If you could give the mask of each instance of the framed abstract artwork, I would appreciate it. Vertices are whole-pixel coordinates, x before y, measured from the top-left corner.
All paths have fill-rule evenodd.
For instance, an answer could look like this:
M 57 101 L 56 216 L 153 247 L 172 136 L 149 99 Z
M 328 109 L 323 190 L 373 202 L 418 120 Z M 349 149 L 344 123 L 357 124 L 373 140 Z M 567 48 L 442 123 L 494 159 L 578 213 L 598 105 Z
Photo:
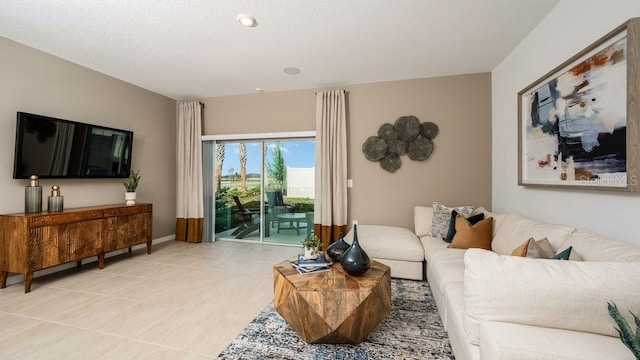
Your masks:
M 640 191 L 640 18 L 632 18 L 532 84 L 518 93 L 518 111 L 519 185 L 534 186 L 548 186 L 621 191 Z

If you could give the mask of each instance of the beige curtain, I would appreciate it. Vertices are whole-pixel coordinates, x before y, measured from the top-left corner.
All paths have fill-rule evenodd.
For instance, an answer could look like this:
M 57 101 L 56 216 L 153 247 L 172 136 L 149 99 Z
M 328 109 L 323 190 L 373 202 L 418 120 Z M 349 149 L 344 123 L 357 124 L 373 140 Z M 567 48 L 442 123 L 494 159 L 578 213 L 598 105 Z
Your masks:
M 338 239 L 340 233 L 346 231 L 347 217 L 347 144 L 346 121 L 346 95 L 344 90 L 318 92 L 316 96 L 316 153 L 315 206 L 314 232 L 322 241 L 324 250 L 332 242 Z
M 203 237 L 203 220 L 204 214 L 203 195 L 202 172 L 202 104 L 196 101 L 183 102 L 178 105 L 177 172 L 177 202 L 176 241 L 201 242 Z

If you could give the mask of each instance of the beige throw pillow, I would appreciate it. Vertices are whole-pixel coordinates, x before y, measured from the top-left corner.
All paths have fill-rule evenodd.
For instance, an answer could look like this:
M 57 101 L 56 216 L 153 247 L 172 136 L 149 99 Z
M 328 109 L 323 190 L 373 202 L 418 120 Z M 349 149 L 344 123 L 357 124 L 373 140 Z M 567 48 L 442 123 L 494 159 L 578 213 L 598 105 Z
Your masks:
M 513 251 L 511 255 L 514 256 L 533 258 L 549 259 L 553 258 L 555 254 L 553 249 L 548 239 L 544 238 L 539 240 L 535 240 L 531 237 L 522 244 L 515 249 Z
M 479 222 L 472 226 L 463 215 L 457 215 L 455 222 L 456 233 L 449 248 L 457 248 L 462 249 L 477 248 L 491 250 L 491 242 L 493 218 L 490 217 Z

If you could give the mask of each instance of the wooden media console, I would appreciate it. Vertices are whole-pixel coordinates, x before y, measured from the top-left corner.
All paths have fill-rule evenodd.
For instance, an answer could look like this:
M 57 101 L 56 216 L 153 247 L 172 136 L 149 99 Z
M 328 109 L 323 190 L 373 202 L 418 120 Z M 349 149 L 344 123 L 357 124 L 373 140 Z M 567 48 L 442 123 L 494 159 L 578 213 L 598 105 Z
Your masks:
M 151 254 L 152 236 L 152 204 L 137 204 L 132 206 L 112 205 L 67 209 L 59 213 L 12 214 L 0 215 L 0 288 L 5 288 L 8 273 L 22 273 L 25 277 L 25 293 L 29 292 L 34 272 L 43 269 L 74 261 L 80 266 L 82 259 L 97 256 L 100 270 L 104 267 L 105 253 L 130 247 L 146 242 L 148 254 Z

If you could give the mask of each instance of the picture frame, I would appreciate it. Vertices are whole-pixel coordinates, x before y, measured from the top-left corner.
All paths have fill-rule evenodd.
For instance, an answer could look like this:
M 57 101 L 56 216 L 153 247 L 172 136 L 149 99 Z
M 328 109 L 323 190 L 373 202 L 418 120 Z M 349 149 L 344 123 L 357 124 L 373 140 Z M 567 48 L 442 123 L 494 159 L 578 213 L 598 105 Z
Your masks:
M 640 18 L 632 18 L 592 44 L 518 93 L 518 185 L 547 187 L 636 192 L 640 191 Z

